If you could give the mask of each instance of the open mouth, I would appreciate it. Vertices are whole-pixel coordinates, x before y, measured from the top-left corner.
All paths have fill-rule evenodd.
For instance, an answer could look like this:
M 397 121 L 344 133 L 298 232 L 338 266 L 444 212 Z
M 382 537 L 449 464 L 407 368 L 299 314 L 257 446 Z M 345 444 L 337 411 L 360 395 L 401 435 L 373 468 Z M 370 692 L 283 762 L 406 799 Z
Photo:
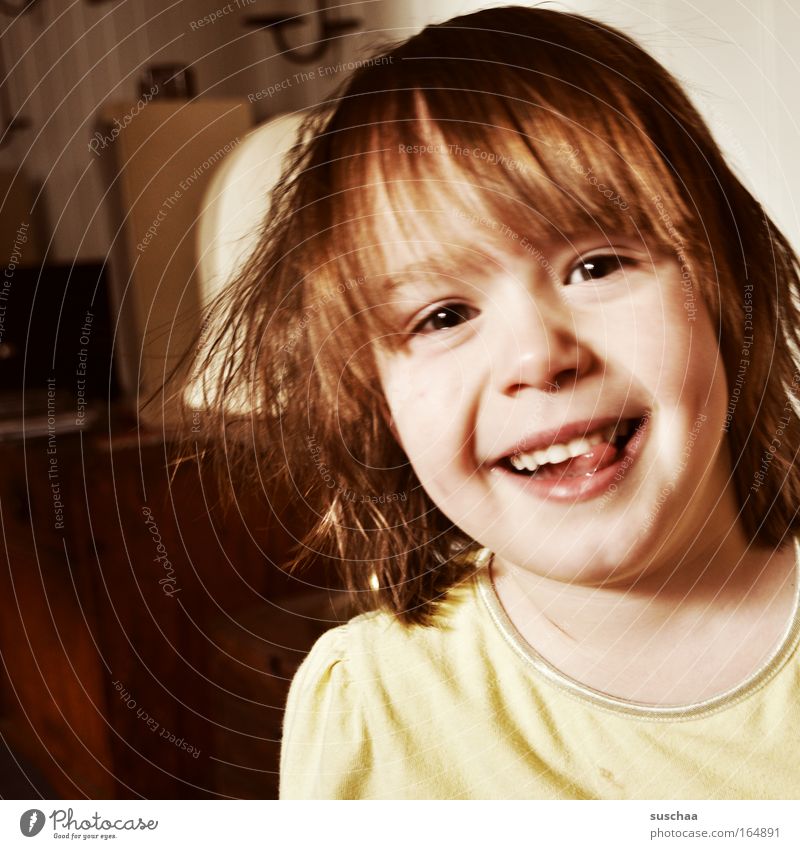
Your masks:
M 586 477 L 611 466 L 622 458 L 629 444 L 643 429 L 648 417 L 646 413 L 639 417 L 624 419 L 561 444 L 554 444 L 544 448 L 531 451 L 514 453 L 502 459 L 499 464 L 502 468 L 517 475 L 545 480 L 554 480 L 576 477 Z

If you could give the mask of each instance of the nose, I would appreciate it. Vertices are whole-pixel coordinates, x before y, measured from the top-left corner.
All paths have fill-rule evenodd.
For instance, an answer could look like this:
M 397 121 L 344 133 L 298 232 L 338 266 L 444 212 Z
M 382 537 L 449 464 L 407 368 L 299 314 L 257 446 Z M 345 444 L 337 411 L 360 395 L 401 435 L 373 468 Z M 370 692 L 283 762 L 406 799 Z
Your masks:
M 503 394 L 513 397 L 527 389 L 547 391 L 569 388 L 592 368 L 593 356 L 585 341 L 581 340 L 573 313 L 558 295 L 535 299 L 530 292 L 523 292 L 506 304 L 498 324 L 502 331 L 497 334 L 492 367 L 499 389 Z

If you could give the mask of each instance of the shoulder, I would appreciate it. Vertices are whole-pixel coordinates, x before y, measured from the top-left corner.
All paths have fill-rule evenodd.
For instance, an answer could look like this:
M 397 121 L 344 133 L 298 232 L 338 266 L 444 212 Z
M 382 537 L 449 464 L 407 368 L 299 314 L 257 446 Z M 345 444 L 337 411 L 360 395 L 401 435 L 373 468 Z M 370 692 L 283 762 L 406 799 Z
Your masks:
M 446 598 L 441 601 L 431 624 L 410 626 L 391 613 L 380 611 L 364 614 L 325 634 L 314 647 L 308 661 L 317 668 L 339 665 L 343 682 L 358 684 L 360 692 L 368 693 L 372 687 L 379 687 L 383 692 L 393 679 L 405 683 L 406 676 L 434 672 L 439 665 L 446 665 L 451 671 L 457 654 L 468 649 L 477 637 L 478 600 L 473 581 L 469 581 L 461 586 L 450 590 Z
M 337 698 L 368 698 L 372 689 L 385 689 L 387 679 L 401 677 L 406 669 L 420 670 L 420 661 L 424 658 L 433 665 L 447 653 L 447 645 L 461 629 L 459 625 L 469 605 L 468 592 L 462 592 L 456 600 L 449 598 L 442 606 L 440 613 L 430 625 L 407 625 L 390 612 L 376 611 L 357 616 L 345 624 L 328 631 L 319 638 L 299 668 L 292 682 L 290 699 L 301 699 L 311 706 L 331 687 L 337 687 Z
M 299 667 L 292 681 L 286 713 L 317 711 L 322 702 L 329 704 L 334 699 L 341 702 L 356 695 L 350 692 L 352 681 L 361 677 L 360 672 L 368 655 L 366 647 L 373 643 L 377 636 L 391 630 L 394 624 L 388 614 L 375 612 L 361 615 L 338 627 L 332 628 L 319 637 Z
M 361 798 L 370 795 L 372 765 L 378 749 L 395 739 L 398 728 L 413 723 L 412 717 L 444 687 L 452 687 L 454 677 L 461 678 L 457 671 L 457 656 L 464 653 L 463 639 L 473 631 L 467 624 L 475 598 L 471 587 L 465 586 L 447 597 L 434 624 L 425 626 L 406 625 L 387 612 L 374 612 L 362 615 L 320 637 L 294 677 L 286 707 L 281 755 L 281 798 Z

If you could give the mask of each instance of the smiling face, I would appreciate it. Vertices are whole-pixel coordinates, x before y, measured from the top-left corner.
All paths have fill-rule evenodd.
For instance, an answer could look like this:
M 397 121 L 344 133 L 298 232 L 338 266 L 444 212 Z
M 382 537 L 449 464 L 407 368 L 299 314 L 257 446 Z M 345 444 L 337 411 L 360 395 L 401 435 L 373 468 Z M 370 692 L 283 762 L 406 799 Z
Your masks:
M 381 379 L 396 434 L 427 494 L 451 521 L 506 562 L 556 579 L 591 584 L 635 577 L 647 551 L 675 551 L 692 539 L 724 490 L 728 472 L 722 442 L 727 395 L 723 366 L 709 314 L 693 300 L 690 310 L 679 265 L 670 254 L 653 254 L 643 242 L 599 230 L 568 239 L 555 233 L 535 243 L 496 221 L 472 220 L 473 230 L 461 245 L 448 245 L 447 269 L 435 260 L 397 277 L 384 305 L 396 334 L 378 356 Z
M 687 149 L 636 91 L 618 92 L 616 76 L 601 83 L 597 67 L 562 86 L 559 76 L 497 72 L 496 93 L 465 87 L 471 65 L 446 65 L 452 86 L 408 86 L 372 101 L 374 117 L 364 130 L 363 103 L 325 128 L 335 143 L 325 150 L 330 203 L 317 227 L 330 250 L 323 267 L 330 276 L 368 281 L 347 292 L 319 334 L 340 358 L 326 372 L 346 399 L 359 399 L 351 415 L 336 418 L 350 456 L 358 456 L 379 491 L 390 473 L 405 479 L 391 485 L 409 492 L 409 510 L 391 520 L 409 528 L 408 536 L 395 540 L 392 556 L 418 551 L 421 538 L 430 539 L 431 563 L 443 563 L 461 545 L 474 540 L 495 552 L 495 559 L 562 580 L 594 583 L 629 580 L 686 556 L 700 564 L 717 539 L 736 522 L 737 505 L 723 423 L 728 403 L 724 364 L 717 343 L 721 292 L 736 281 L 711 249 L 719 230 L 713 197 L 705 209 L 674 171 Z M 399 576 L 386 567 L 385 584 L 403 586 L 416 575 L 404 567 Z M 702 171 L 688 166 L 689 186 L 709 185 Z M 401 456 L 383 426 L 388 411 Z M 394 451 L 367 453 L 379 439 Z

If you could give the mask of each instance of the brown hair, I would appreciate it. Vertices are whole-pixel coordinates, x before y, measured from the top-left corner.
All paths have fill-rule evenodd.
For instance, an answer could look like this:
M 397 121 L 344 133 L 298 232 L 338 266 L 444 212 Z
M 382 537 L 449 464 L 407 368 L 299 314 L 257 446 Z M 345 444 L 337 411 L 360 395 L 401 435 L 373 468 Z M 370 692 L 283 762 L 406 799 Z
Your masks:
M 399 242 L 408 256 L 424 256 L 470 222 L 480 239 L 503 239 L 493 228 L 480 227 L 478 217 L 507 223 L 531 243 L 554 226 L 567 235 L 592 227 L 632 235 L 674 252 L 682 268 L 688 321 L 699 299 L 716 319 L 731 397 L 728 439 L 743 525 L 751 540 L 776 547 L 796 525 L 800 490 L 792 446 L 800 445 L 800 425 L 794 403 L 799 382 L 792 354 L 798 347 L 798 279 L 796 259 L 787 241 L 733 173 L 700 117 L 671 75 L 625 34 L 584 17 L 537 8 L 506 7 L 470 14 L 436 25 L 363 63 L 341 89 L 306 121 L 297 151 L 274 192 L 272 210 L 256 251 L 218 309 L 226 324 L 204 356 L 216 437 L 224 447 L 224 468 L 302 501 L 314 517 L 298 546 L 295 566 L 316 554 L 335 558 L 366 607 L 384 606 L 406 622 L 426 622 L 442 594 L 474 569 L 469 554 L 479 547 L 443 516 L 420 486 L 391 429 L 370 340 L 386 332 L 378 306 L 395 274 L 391 248 Z M 229 399 L 247 400 L 238 415 Z M 230 438 L 233 421 L 247 431 Z

